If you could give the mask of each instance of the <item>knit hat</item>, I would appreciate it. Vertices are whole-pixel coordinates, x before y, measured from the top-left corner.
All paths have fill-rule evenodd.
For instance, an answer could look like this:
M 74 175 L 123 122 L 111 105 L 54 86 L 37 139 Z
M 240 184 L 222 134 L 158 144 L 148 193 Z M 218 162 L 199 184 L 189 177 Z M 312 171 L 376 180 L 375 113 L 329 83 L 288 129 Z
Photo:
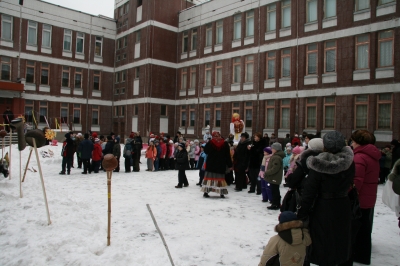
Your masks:
M 70 133 L 66 133 L 65 136 L 65 138 L 70 138 Z
M 92 135 L 93 138 L 97 138 L 98 136 L 99 135 L 95 132 L 93 132 Z
M 89 138 L 89 134 L 87 133 L 85 133 L 84 136 L 85 139 L 88 139 Z M 78 135 L 79 137 L 80 132 Z
M 185 149 L 185 145 L 183 143 L 179 143 L 181 144 L 178 144 L 178 146 L 184 149 Z
M 200 145 L 202 146 L 200 147 L 203 147 L 203 149 L 206 145 L 206 143 L 204 143 Z
M 291 152 L 292 148 L 291 145 L 290 147 L 289 145 L 286 149 L 287 151 L 290 150 Z
M 300 146 L 296 146 L 293 150 L 293 153 L 296 154 L 300 154 L 304 151 L 304 147 Z
M 100 139 L 96 138 L 95 137 L 95 141 L 94 139 L 95 143 L 101 142 L 100 141 Z
M 263 149 L 263 151 L 269 153 L 267 154 L 272 154 L 272 152 L 271 147 L 267 147 Z
M 80 133 L 78 133 L 77 136 L 80 137 L 83 135 Z
M 190 141 L 190 145 L 193 145 L 195 143 L 192 141 Z
M 286 144 L 286 147 L 291 147 L 291 143 L 290 142 Z
M 107 138 L 107 140 L 112 140 L 112 139 L 111 135 L 108 135 Z
M 132 133 L 134 132 L 130 133 L 129 138 L 133 138 L 134 137 L 134 133 Z
M 282 149 L 282 147 L 280 143 L 276 142 L 271 145 L 271 149 L 275 149 L 277 151 L 281 151 Z
M 199 140 L 195 139 L 194 142 L 195 143 L 199 143 Z
M 336 153 L 340 151 L 346 146 L 345 142 L 345 138 L 340 132 L 336 131 L 331 131 L 324 135 L 323 140 L 323 144 L 326 150 L 333 153 Z
M 324 147 L 323 140 L 320 138 L 315 138 L 311 140 L 308 143 L 308 148 L 312 150 L 318 150 L 322 151 Z
M 246 132 L 245 132 L 241 134 L 241 137 L 245 137 L 247 140 L 249 138 L 249 134 Z
M 290 211 L 286 211 L 282 212 L 279 216 L 279 223 L 281 224 L 283 223 L 292 221 L 297 220 L 297 218 L 296 214 Z
M 120 137 L 118 135 L 115 139 L 118 144 L 120 141 Z
M 169 144 L 173 144 L 174 143 L 173 140 L 169 140 Z

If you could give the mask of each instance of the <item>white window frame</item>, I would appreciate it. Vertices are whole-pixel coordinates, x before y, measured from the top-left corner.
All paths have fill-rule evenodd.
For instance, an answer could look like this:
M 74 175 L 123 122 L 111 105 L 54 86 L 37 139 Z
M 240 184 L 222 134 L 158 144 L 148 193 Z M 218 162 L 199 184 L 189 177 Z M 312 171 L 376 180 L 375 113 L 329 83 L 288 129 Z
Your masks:
M 99 36 L 95 36 L 95 56 L 100 57 L 102 57 L 102 52 L 103 44 L 102 46 L 103 42 L 103 37 Z M 99 55 L 96 51 L 97 46 L 98 42 L 100 45 L 100 52 Z
M 246 37 L 250 37 L 254 36 L 255 27 L 254 18 L 254 10 L 250 10 L 246 12 L 246 31 L 245 35 Z M 251 29 L 250 27 L 252 23 L 252 32 L 249 30 Z
M 356 13 L 358 11 L 370 9 L 370 0 L 355 0 L 355 9 Z M 368 3 L 368 6 L 365 8 L 360 9 L 359 6 L 360 8 L 360 2 L 363 1 L 364 1 Z
M 241 35 L 242 27 L 241 29 L 242 25 L 241 26 L 242 19 L 242 15 L 241 13 L 239 14 L 234 15 L 234 19 L 233 34 L 233 38 L 234 40 L 238 40 L 241 39 Z M 239 30 L 238 35 L 237 37 L 236 30 L 236 25 L 239 24 L 240 24 L 240 32 Z
M 335 0 L 324 0 L 324 18 L 326 19 L 333 18 L 337 17 L 337 1 Z M 328 17 L 327 14 L 327 2 L 331 2 L 329 1 L 335 1 L 335 14 Z
M 191 33 L 191 51 L 193 51 L 197 49 L 197 44 L 198 40 L 197 35 L 197 29 L 193 29 Z
M 37 44 L 37 33 L 38 23 L 34 21 L 28 20 L 27 23 L 28 23 L 27 38 L 27 43 L 28 45 L 32 45 L 36 46 Z M 36 31 L 35 32 L 35 38 L 34 43 L 30 43 L 29 40 L 29 32 L 32 30 Z
M 85 53 L 84 52 L 85 37 L 85 33 L 79 32 L 77 32 L 76 35 L 76 53 L 81 54 Z M 79 52 L 78 49 L 78 40 L 82 40 L 82 52 Z
M 223 42 L 223 20 L 220 20 L 216 22 L 216 38 L 215 43 L 218 44 L 222 44 Z
M 72 30 L 66 29 L 64 29 L 63 47 L 63 51 L 71 52 L 72 48 Z M 69 37 L 69 49 L 66 49 L 66 37 Z
M 282 28 L 290 28 L 291 26 L 291 0 L 283 0 L 282 3 Z M 289 8 L 290 10 L 290 14 L 289 25 L 285 26 L 284 25 L 284 13 L 285 9 L 286 9 Z
M 43 24 L 42 33 L 42 47 L 46 47 L 51 48 L 52 40 L 52 26 L 47 24 Z M 44 38 L 45 34 L 44 34 L 45 32 L 49 33 L 49 45 L 46 45 L 44 44 L 45 40 Z
M 318 0 L 307 0 L 306 7 L 306 22 L 308 23 L 317 22 L 318 20 Z M 310 15 L 311 11 L 315 11 L 315 19 L 313 20 L 310 19 Z M 316 4 L 316 9 L 314 10 L 310 10 L 311 4 L 315 2 Z
M 212 46 L 212 34 L 213 36 L 212 31 L 213 29 L 212 24 L 212 23 L 210 23 L 206 25 L 206 41 L 205 46 L 208 47 Z
M 2 40 L 12 41 L 13 39 L 13 17 L 9 15 L 5 14 L 1 14 L 1 28 L 2 32 L 1 37 Z M 3 35 L 5 31 L 4 29 L 5 27 L 4 23 L 9 23 L 10 25 L 10 38 L 7 38 Z
M 267 6 L 267 18 L 266 22 L 267 22 L 266 30 L 267 32 L 276 31 L 276 27 L 277 11 L 276 3 L 274 3 Z M 271 28 L 269 21 L 270 23 L 270 17 L 274 12 L 275 14 L 275 21 L 274 26 L 275 27 Z

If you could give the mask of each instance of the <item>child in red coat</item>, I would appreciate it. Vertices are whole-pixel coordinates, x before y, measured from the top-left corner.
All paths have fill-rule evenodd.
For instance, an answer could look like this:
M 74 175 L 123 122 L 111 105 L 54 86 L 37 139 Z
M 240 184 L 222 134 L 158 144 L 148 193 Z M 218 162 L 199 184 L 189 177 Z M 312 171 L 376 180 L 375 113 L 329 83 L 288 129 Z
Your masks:
M 92 168 L 94 173 L 98 173 L 99 171 L 102 155 L 102 149 L 100 144 L 100 140 L 97 138 L 96 137 L 94 147 L 92 153 Z

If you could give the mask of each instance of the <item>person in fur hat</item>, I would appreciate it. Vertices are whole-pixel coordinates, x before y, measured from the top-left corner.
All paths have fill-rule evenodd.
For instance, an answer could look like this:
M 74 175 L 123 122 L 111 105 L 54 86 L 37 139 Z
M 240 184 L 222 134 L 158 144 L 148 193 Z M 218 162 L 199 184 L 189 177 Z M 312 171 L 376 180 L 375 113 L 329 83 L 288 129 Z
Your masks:
M 292 212 L 286 211 L 280 214 L 279 219 L 279 224 L 275 226 L 275 231 L 278 233 L 270 239 L 262 254 L 259 266 L 272 265 L 270 266 L 288 265 L 292 266 L 296 265 L 301 266 L 304 262 L 306 254 L 306 247 L 310 245 L 312 241 L 308 232 L 308 229 L 304 228 L 302 221 L 297 219 L 296 214 Z
M 270 186 L 270 184 L 264 179 L 265 169 L 267 169 L 269 161 L 272 155 L 272 152 L 271 147 L 267 147 L 263 149 L 264 155 L 258 176 L 261 181 L 262 202 L 272 202 L 272 192 Z
M 308 263 L 312 263 L 317 265 L 332 266 L 341 264 L 345 262 L 350 258 L 352 251 L 351 245 L 352 227 L 352 215 L 351 204 L 348 193 L 352 185 L 356 170 L 355 165 L 353 161 L 354 155 L 350 147 L 345 145 L 345 138 L 339 131 L 331 131 L 323 136 L 324 151 L 316 156 L 310 156 L 306 163 L 309 171 L 303 192 L 301 202 L 298 208 L 297 217 L 302 220 L 309 220 L 309 227 L 310 233 L 313 243 L 307 254 Z

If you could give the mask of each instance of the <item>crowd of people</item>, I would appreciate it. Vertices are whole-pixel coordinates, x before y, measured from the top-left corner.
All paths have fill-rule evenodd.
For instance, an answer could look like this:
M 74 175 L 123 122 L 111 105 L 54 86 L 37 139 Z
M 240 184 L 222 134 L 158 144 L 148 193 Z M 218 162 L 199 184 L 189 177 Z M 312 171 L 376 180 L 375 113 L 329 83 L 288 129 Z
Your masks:
M 372 235 L 374 211 L 378 184 L 386 182 L 391 169 L 400 158 L 400 142 L 394 140 L 381 149 L 377 149 L 375 136 L 367 130 L 355 130 L 348 141 L 338 130 L 329 132 L 322 136 L 304 133 L 292 136 L 288 135 L 280 141 L 275 135 L 256 133 L 250 137 L 248 133 L 241 133 L 239 142 L 235 143 L 231 134 L 225 140 L 218 131 L 204 133 L 203 139 L 186 140 L 179 131 L 174 137 L 150 134 L 145 153 L 147 171 L 153 172 L 171 170 L 178 170 L 178 184 L 174 187 L 178 189 L 190 186 L 186 174 L 186 170 L 198 170 L 200 180 L 196 185 L 200 186 L 204 198 L 209 198 L 211 192 L 216 193 L 223 199 L 228 193 L 227 185 L 235 184 L 235 192 L 247 191 L 261 196 L 263 202 L 271 203 L 266 209 L 280 211 L 279 224 L 274 228 L 278 235 L 271 238 L 264 251 L 259 265 L 285 265 L 283 261 L 290 261 L 292 265 L 353 265 L 354 261 L 368 266 L 371 262 Z M 125 160 L 125 172 L 140 171 L 140 159 L 143 143 L 139 133 L 132 132 L 126 140 L 121 152 L 120 137 L 112 133 L 106 137 L 102 136 L 98 137 L 96 133 L 76 134 L 66 133 L 62 154 L 63 158 L 61 174 L 69 174 L 74 164 L 73 156 L 75 152 L 79 168 L 84 168 L 82 174 L 101 171 L 101 160 L 105 154 L 113 154 L 119 162 L 121 155 Z M 282 200 L 279 187 L 282 183 L 288 188 Z M 114 172 L 121 171 L 119 165 Z

